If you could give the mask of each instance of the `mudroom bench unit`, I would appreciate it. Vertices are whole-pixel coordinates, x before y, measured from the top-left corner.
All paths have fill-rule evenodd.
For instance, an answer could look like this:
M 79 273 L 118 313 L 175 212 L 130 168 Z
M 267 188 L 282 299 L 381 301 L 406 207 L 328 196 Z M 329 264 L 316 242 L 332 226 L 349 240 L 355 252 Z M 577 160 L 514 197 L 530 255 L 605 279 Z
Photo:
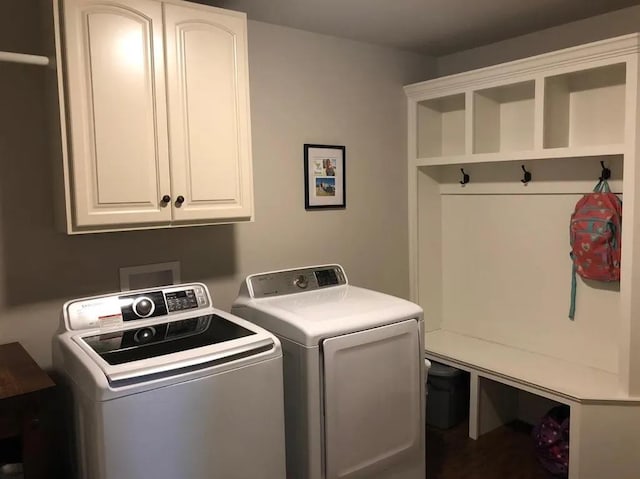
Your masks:
M 613 468 L 616 472 L 612 477 L 630 479 L 637 477 L 638 471 L 637 455 L 640 431 L 640 401 L 618 392 L 618 378 L 615 374 L 500 344 L 447 331 L 441 330 L 428 334 L 427 358 L 467 371 L 470 377 L 469 436 L 474 439 L 516 419 L 532 423 L 554 405 L 564 404 L 570 407 L 570 479 L 605 477 L 602 471 Z
M 517 417 L 534 423 L 553 404 L 567 404 L 571 409 L 570 479 L 640 478 L 640 342 L 640 210 L 640 171 L 639 98 L 638 94 L 640 35 L 633 34 L 406 86 L 408 102 L 408 199 L 411 296 L 425 311 L 426 357 L 470 372 L 470 435 L 474 438 Z M 613 284 L 578 280 L 575 320 L 568 319 L 571 284 L 569 220 L 577 201 L 594 187 L 606 167 L 612 173 L 608 184 L 623 200 L 621 281 Z

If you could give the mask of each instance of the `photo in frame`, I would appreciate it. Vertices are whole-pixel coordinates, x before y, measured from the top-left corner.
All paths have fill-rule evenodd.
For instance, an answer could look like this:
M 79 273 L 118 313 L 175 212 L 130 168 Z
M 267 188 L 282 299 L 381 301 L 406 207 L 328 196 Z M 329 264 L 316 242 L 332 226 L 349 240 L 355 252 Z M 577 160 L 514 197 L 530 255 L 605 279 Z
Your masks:
M 304 149 L 305 204 L 305 209 L 333 209 L 346 207 L 346 193 L 345 170 L 346 150 L 345 146 L 305 144 Z

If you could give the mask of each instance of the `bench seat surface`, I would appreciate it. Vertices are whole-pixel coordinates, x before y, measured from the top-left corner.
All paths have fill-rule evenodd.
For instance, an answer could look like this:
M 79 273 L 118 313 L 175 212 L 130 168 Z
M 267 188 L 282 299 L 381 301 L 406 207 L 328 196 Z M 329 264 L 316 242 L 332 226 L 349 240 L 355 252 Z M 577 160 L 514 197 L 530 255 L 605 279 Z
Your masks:
M 580 401 L 589 400 L 629 400 L 630 398 L 621 392 L 617 375 L 607 371 L 597 369 L 539 354 L 445 330 L 438 330 L 426 333 L 425 347 L 427 356 L 432 359 L 441 359 L 458 364 L 463 369 L 489 373 L 498 376 L 564 397 Z

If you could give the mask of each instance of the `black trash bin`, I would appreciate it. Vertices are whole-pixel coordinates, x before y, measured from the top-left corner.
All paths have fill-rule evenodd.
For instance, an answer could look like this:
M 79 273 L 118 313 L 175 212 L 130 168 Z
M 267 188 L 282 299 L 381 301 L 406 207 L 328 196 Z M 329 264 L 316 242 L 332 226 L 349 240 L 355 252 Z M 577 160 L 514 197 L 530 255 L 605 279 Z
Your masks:
M 427 425 L 442 429 L 449 429 L 459 424 L 468 417 L 469 403 L 469 378 L 468 374 L 456 368 L 432 361 L 428 374 L 427 385 L 428 390 L 427 403 Z

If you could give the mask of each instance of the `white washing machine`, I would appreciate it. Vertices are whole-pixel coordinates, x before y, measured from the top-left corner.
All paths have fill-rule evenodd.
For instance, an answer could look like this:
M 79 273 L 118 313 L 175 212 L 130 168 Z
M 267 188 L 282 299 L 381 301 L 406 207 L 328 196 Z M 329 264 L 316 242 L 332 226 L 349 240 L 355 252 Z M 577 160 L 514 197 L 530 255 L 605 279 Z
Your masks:
M 206 285 L 195 283 L 176 286 L 126 292 L 70 301 L 64 305 L 61 317 L 61 329 L 54 339 L 54 367 L 67 385 L 72 398 L 79 478 L 88 479 L 282 479 L 285 475 L 284 418 L 281 347 L 277 338 L 263 329 L 213 307 Z
M 291 479 L 333 479 L 342 478 L 401 479 L 425 479 L 425 452 L 423 310 L 407 300 L 349 285 L 341 265 L 326 265 L 247 276 L 231 312 L 272 332 L 281 340 L 284 356 L 285 416 L 287 453 L 287 477 Z

